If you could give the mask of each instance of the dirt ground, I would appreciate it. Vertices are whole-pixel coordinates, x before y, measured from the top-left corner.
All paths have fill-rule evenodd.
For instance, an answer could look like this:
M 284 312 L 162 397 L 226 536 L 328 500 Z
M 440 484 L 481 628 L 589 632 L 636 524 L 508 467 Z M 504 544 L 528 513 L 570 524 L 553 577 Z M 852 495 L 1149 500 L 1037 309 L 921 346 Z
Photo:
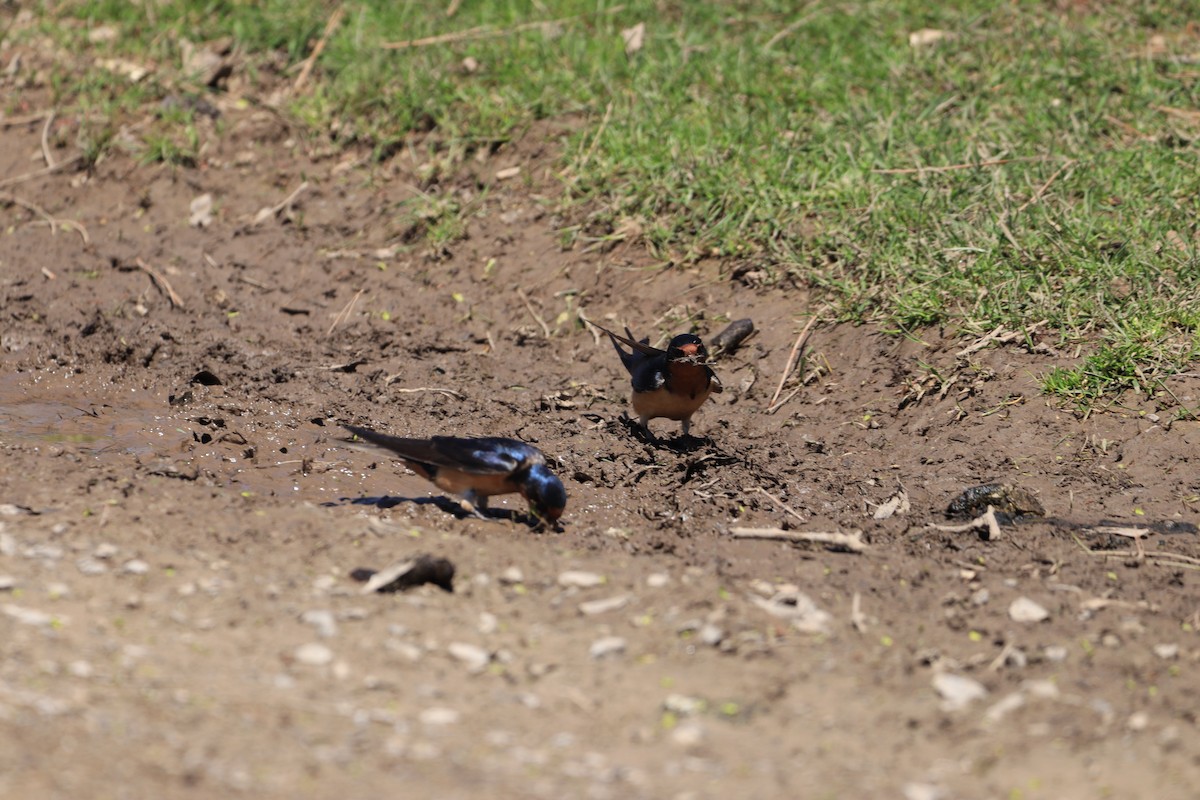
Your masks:
M 816 307 L 801 286 L 759 287 L 754 270 L 657 266 L 636 246 L 562 249 L 555 207 L 558 131 L 550 125 L 478 158 L 450 185 L 420 184 L 419 148 L 380 162 L 304 139 L 267 107 L 218 100 L 219 124 L 201 116 L 202 154 L 193 168 L 140 164 L 134 155 L 110 155 L 93 170 L 45 169 L 41 117 L 0 129 L 0 797 L 431 797 L 1194 798 L 1200 781 L 1197 562 L 1200 423 L 1176 419 L 1176 403 L 1200 404 L 1196 375 L 1169 380 L 1162 407 L 1136 400 L 1084 420 L 1039 394 L 1038 376 L 1081 355 L 1046 332 L 969 349 L 985 332 L 927 331 L 906 339 L 868 327 L 818 324 L 803 361 L 768 412 L 800 327 Z M 562 533 L 534 532 L 519 519 L 461 519 L 436 502 L 433 488 L 388 458 L 346 447 L 341 421 L 406 435 L 465 434 L 516 436 L 545 450 L 570 493 Z M 727 388 L 696 416 L 693 440 L 677 440 L 678 424 L 657 420 L 658 445 L 641 440 L 624 424 L 629 384 L 611 347 L 580 324 L 579 315 L 658 338 L 691 329 L 709 338 L 731 319 L 752 318 L 759 332 L 716 366 Z M 1036 496 L 1047 516 L 1002 521 L 1000 538 L 937 529 L 956 494 L 986 482 L 1008 482 Z M 452 560 L 457 570 L 452 594 L 430 585 L 393 594 L 363 594 L 351 571 L 385 567 L 424 552 Z M 464 238 L 433 251 L 401 204 L 421 193 L 470 208 Z M 865 551 L 735 537 L 734 528 L 861 532 Z M 68 162 L 78 120 L 64 114 L 54 120 L 51 159 Z M 27 86 L 9 116 L 47 110 L 48 91 Z M 493 506 L 523 510 L 515 495 Z

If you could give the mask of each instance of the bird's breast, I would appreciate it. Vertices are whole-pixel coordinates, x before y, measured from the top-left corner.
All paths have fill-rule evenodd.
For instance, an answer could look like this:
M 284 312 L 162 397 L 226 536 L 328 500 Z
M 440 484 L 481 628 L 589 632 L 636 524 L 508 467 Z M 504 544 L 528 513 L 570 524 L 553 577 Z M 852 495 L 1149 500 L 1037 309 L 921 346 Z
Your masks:
M 433 479 L 434 484 L 447 493 L 462 494 L 468 491 L 474 491 L 479 497 L 486 497 L 518 491 L 518 487 L 512 482 L 508 474 L 475 474 L 445 467 L 439 467 Z

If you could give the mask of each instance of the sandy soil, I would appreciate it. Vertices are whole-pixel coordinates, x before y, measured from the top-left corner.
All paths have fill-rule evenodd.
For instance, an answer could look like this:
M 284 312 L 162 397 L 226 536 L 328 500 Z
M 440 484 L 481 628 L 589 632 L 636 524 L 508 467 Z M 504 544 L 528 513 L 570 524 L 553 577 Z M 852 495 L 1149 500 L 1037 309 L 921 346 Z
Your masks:
M 1170 395 L 1082 418 L 1040 396 L 1036 376 L 1080 356 L 1043 332 L 959 354 L 983 334 L 933 330 L 902 339 L 868 327 L 818 325 L 776 411 L 766 413 L 800 327 L 814 308 L 802 286 L 757 287 L 753 269 L 656 268 L 637 247 L 562 250 L 554 208 L 557 131 L 549 125 L 479 158 L 451 185 L 421 184 L 414 151 L 374 165 L 357 154 L 302 140 L 270 109 L 219 101 L 220 123 L 201 118 L 202 156 L 194 168 L 147 166 L 117 154 L 85 173 L 70 167 L 13 182 L 44 167 L 41 119 L 0 129 L 0 719 L 0 795 L 38 797 L 469 797 L 1192 798 L 1200 781 L 1196 503 L 1200 423 L 1176 420 Z M 536 533 L 517 519 L 461 519 L 433 501 L 433 488 L 391 460 L 345 446 L 340 421 L 413 436 L 449 433 L 516 436 L 545 450 L 570 492 L 563 533 Z M 677 424 L 652 422 L 663 442 L 641 441 L 623 421 L 629 386 L 613 351 L 579 323 L 579 315 L 660 338 L 689 329 L 711 338 L 730 319 L 753 318 L 759 333 L 716 366 L 728 389 L 695 417 L 696 440 L 676 440 Z M 956 494 L 985 482 L 1008 482 L 1036 495 L 1047 516 L 1002 521 L 1000 538 L 935 529 Z M 455 588 L 363 595 L 351 571 L 384 567 L 425 552 L 456 564 Z M 417 190 L 471 207 L 465 238 L 432 253 L 402 206 Z M 865 552 L 734 537 L 733 528 L 862 532 Z M 76 118 L 55 119 L 52 158 L 70 159 Z M 50 95 L 35 84 L 19 91 L 12 115 L 45 110 Z M 1168 382 L 1179 402 L 1200 403 L 1200 379 Z M 201 195 L 212 196 L 210 217 L 192 210 Z M 1141 540 L 1098 528 L 1139 528 Z M 495 506 L 522 510 L 514 495 Z

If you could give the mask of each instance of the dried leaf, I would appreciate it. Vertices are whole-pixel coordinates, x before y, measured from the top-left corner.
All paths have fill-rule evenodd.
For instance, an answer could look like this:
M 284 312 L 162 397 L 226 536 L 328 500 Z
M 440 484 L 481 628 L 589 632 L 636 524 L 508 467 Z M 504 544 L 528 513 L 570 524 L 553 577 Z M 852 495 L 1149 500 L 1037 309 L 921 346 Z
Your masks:
M 631 57 L 642 49 L 644 43 L 645 27 L 645 23 L 639 23 L 634 26 L 621 31 L 621 35 L 625 45 L 625 50 L 627 57 Z

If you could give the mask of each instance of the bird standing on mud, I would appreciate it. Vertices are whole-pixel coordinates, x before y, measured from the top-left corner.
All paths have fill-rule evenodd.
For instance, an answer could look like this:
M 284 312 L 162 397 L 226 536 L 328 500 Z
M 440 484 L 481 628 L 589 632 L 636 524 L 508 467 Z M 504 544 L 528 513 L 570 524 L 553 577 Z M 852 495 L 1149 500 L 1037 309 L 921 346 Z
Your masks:
M 519 492 L 529 503 L 531 516 L 538 527 L 547 522 L 555 527 L 566 505 L 567 495 L 561 480 L 547 468 L 543 452 L 519 440 L 493 437 L 473 438 L 437 436 L 427 439 L 397 437 L 350 425 L 343 425 L 346 429 L 362 440 L 392 453 L 414 472 L 448 493 L 457 496 L 463 509 L 481 518 L 490 496 Z
M 721 383 L 707 362 L 708 353 L 701 339 L 693 334 L 679 334 L 672 339 L 666 351 L 650 346 L 648 337 L 637 342 L 628 327 L 624 337 L 599 326 L 595 326 L 609 336 L 624 366 L 631 376 L 632 390 L 631 402 L 640 424 L 649 436 L 648 421 L 657 418 L 665 418 L 682 422 L 682 436 L 689 436 L 691 417 L 712 394 L 724 391 Z M 631 351 L 623 350 L 621 343 L 629 346 Z

